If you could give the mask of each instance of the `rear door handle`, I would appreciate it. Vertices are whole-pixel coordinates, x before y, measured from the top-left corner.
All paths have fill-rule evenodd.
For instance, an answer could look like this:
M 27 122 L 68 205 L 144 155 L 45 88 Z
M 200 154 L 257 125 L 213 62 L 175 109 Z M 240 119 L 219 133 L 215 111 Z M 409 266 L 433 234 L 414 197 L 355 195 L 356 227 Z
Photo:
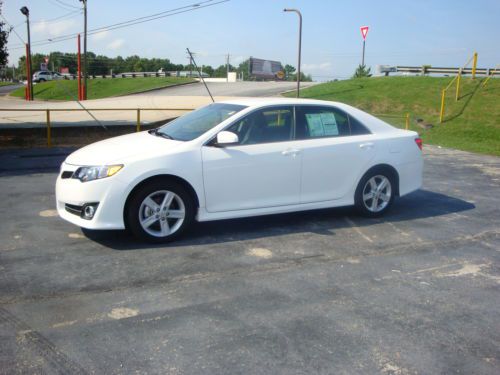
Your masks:
M 300 153 L 300 150 L 296 149 L 288 149 L 283 151 L 282 150 L 282 155 L 286 156 L 290 155 L 294 156 Z
M 363 143 L 358 146 L 362 149 L 368 149 L 373 147 L 374 145 L 374 143 L 372 142 L 365 142 L 367 143 Z

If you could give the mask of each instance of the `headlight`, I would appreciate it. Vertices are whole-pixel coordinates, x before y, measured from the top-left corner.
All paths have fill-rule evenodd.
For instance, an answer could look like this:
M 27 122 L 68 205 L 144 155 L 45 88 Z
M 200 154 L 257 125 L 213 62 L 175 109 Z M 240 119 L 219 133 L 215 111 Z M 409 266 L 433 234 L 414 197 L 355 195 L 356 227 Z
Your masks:
M 112 176 L 122 169 L 124 165 L 112 165 L 108 166 L 91 166 L 81 167 L 76 170 L 71 178 L 78 179 L 82 182 L 86 182 Z

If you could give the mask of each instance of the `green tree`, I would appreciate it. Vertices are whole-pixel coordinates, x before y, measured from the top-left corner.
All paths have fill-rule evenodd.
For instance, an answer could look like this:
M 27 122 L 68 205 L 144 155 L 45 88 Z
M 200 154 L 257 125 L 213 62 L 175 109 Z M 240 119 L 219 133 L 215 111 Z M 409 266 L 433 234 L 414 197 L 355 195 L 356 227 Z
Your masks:
M 285 79 L 290 80 L 289 77 L 290 79 L 295 72 L 296 70 L 296 68 L 288 64 L 286 64 L 284 68 L 285 75 Z
M 303 82 L 310 82 L 312 81 L 312 77 L 311 75 L 307 75 L 303 72 L 301 72 L 300 75 L 300 81 Z M 293 74 L 288 77 L 287 81 L 296 81 L 297 79 L 297 74 Z
M 225 78 L 227 75 L 227 68 L 225 64 L 223 65 L 221 65 L 214 70 L 214 75 L 212 76 L 219 78 Z M 235 71 L 236 69 L 235 67 L 230 64 L 229 65 L 229 71 Z
M 204 65 L 202 66 L 202 70 L 205 74 L 206 73 L 211 77 L 212 77 L 214 73 L 214 69 L 210 66 L 208 65 Z
M 243 75 L 243 80 L 248 80 L 249 78 L 249 59 L 248 59 L 239 64 L 239 65 L 237 69 L 238 76 Z
M 352 78 L 358 78 L 367 77 L 371 77 L 371 68 L 366 68 L 366 65 L 360 64 L 355 71 L 355 72 Z
M 9 55 L 7 49 L 7 40 L 9 32 L 5 30 L 5 23 L 0 21 L 0 66 L 3 66 L 7 64 L 7 60 Z M 2 9 L 3 3 L 4 2 L 0 1 L 0 14 L 2 14 Z

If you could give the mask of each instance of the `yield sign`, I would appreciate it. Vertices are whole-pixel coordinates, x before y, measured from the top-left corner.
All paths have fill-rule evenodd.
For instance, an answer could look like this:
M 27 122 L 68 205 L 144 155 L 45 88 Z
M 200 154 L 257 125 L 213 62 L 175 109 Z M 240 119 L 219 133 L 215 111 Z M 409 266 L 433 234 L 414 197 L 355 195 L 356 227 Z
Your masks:
M 360 28 L 363 39 L 364 40 L 366 40 L 366 38 L 369 28 L 368 26 L 363 26 Z

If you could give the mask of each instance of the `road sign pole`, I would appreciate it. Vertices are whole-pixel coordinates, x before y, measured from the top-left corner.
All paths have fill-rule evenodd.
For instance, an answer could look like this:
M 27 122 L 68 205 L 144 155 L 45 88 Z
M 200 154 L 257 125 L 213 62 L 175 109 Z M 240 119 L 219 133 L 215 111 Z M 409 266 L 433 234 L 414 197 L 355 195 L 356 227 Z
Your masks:
M 299 17 L 299 28 L 298 49 L 298 57 L 297 78 L 297 87 L 296 98 L 300 97 L 300 90 L 301 68 L 301 50 L 302 28 L 302 16 L 300 11 L 296 9 L 289 9 L 285 8 L 283 12 L 296 12 Z
M 77 52 L 78 50 L 77 59 L 77 79 L 78 85 L 77 83 L 78 91 L 78 100 L 81 101 L 82 99 L 82 94 L 81 75 L 81 43 L 80 34 L 78 34 L 77 41 Z
M 364 62 L 365 58 L 365 40 L 363 40 L 362 56 L 362 66 L 366 65 L 365 64 Z
M 365 64 L 365 48 L 366 38 L 369 28 L 368 26 L 361 26 L 360 29 L 362 36 L 363 40 L 362 55 L 362 60 L 361 65 L 364 66 Z

